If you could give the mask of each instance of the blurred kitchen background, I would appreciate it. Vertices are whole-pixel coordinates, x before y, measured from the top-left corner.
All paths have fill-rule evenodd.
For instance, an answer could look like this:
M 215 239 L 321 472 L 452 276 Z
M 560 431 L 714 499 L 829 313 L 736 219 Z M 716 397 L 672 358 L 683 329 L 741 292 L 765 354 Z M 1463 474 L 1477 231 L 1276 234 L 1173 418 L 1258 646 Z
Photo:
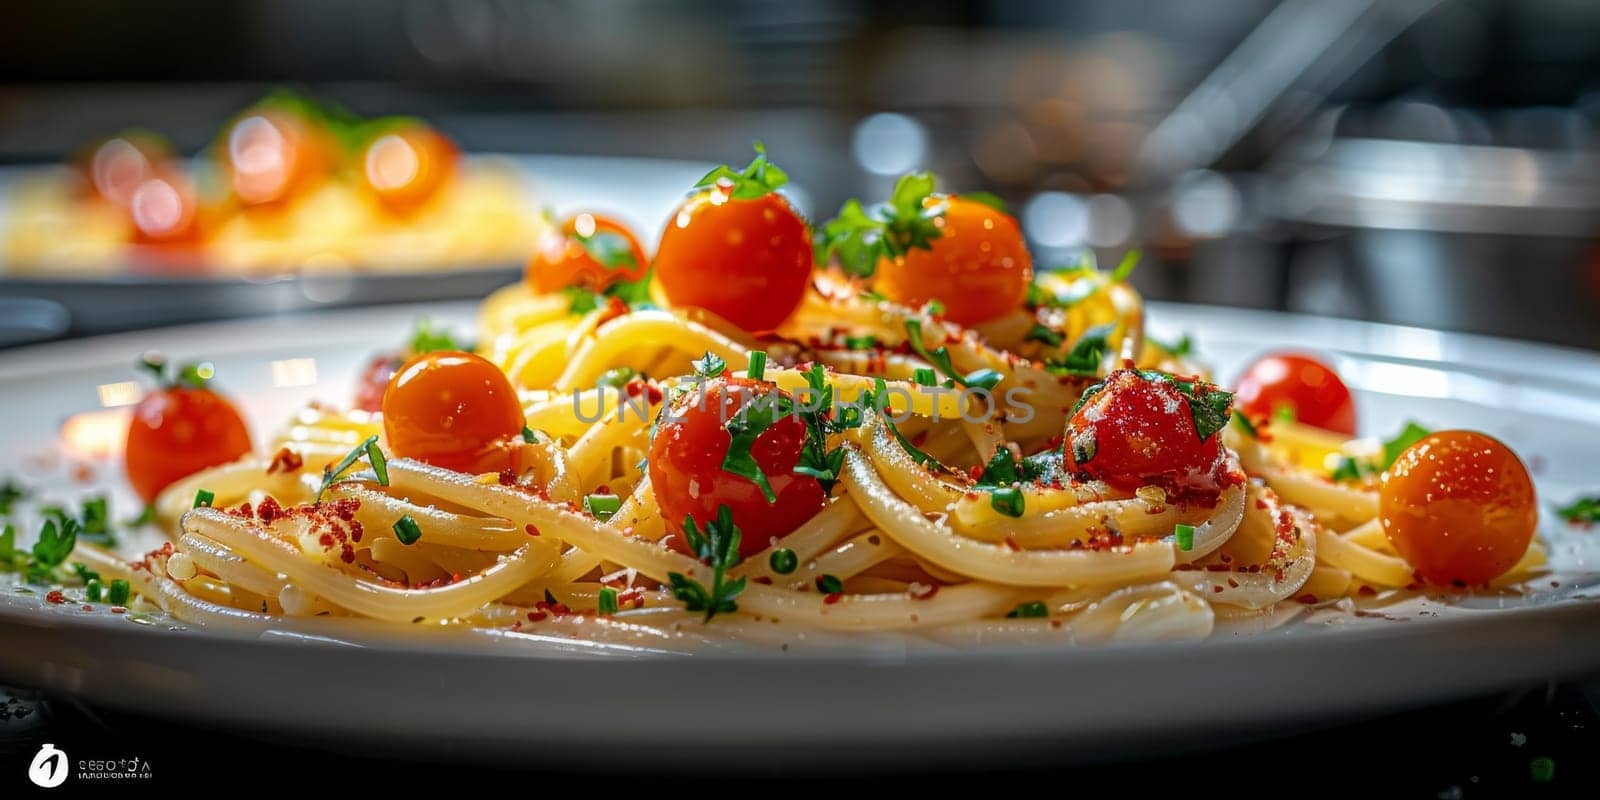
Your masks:
M 903 170 L 933 168 L 951 190 L 994 190 L 1018 213 L 1042 266 L 1071 263 L 1085 247 L 1112 261 L 1134 245 L 1146 255 L 1133 281 L 1152 298 L 1287 310 L 1487 333 L 1600 349 L 1600 4 L 1591 0 L 1086 0 L 1067 2 L 619 0 L 298 0 L 123 2 L 8 0 L 0 14 L 0 164 L 57 162 L 97 138 L 132 125 L 160 129 L 184 152 L 198 152 L 227 117 L 275 85 L 294 85 L 366 114 L 411 113 L 427 117 L 469 151 L 639 156 L 744 163 L 756 138 L 801 182 L 809 212 L 825 219 L 849 196 L 879 198 Z M 0 275 L 0 299 L 21 294 Z

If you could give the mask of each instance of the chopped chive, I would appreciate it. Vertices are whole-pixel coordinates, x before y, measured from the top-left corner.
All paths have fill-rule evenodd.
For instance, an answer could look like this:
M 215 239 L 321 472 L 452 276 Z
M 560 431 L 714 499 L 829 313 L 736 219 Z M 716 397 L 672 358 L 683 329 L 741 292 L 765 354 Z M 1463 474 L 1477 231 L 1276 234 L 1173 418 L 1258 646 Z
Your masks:
M 754 380 L 762 380 L 764 376 L 767 360 L 767 353 L 764 351 L 757 350 L 750 353 L 750 359 L 747 371 L 747 377 Z
M 599 593 L 598 600 L 597 613 L 604 616 L 614 615 L 618 610 L 618 595 L 616 591 L 609 587 L 602 587 Z
M 535 433 L 530 427 L 525 426 L 522 429 L 521 435 L 524 442 L 531 444 L 536 442 Z
M 1194 526 L 1186 524 L 1177 524 L 1174 528 L 1174 536 L 1177 547 L 1185 552 L 1193 549 L 1195 530 Z
M 769 558 L 769 565 L 773 572 L 782 575 L 792 574 L 798 568 L 798 556 L 791 548 L 779 548 L 773 552 Z
M 929 387 L 935 386 L 937 382 L 937 376 L 934 369 L 926 367 L 921 367 L 914 370 L 913 380 L 917 385 Z
M 869 335 L 863 335 L 861 336 L 846 336 L 844 340 L 845 347 L 852 351 L 860 351 L 876 349 L 879 345 L 879 341 L 875 336 Z
M 1020 604 L 1005 616 L 1009 618 L 1044 618 L 1049 616 L 1049 609 L 1043 601 L 1033 601 Z
M 726 361 L 716 354 L 706 351 L 702 358 L 691 362 L 696 374 L 705 378 L 715 378 L 723 374 L 726 368 Z
M 215 499 L 214 493 L 204 489 L 199 489 L 196 494 L 193 503 L 192 508 L 211 507 Z
M 612 494 L 590 494 L 583 497 L 583 507 L 586 512 L 603 522 L 608 520 L 621 508 L 621 500 L 619 496 Z
M 103 589 L 103 583 L 99 580 L 90 580 L 85 587 L 85 594 L 87 602 L 96 603 L 101 602 Z
M 389 486 L 386 458 L 374 439 L 368 439 L 365 449 L 368 459 L 379 484 L 383 486 Z
M 405 545 L 412 545 L 421 538 L 422 532 L 417 522 L 409 515 L 402 515 L 392 526 L 398 540 Z
M 107 599 L 110 604 L 117 606 L 124 606 L 129 601 L 131 594 L 131 587 L 128 581 L 124 579 L 115 579 L 111 581 Z
M 826 594 L 836 594 L 843 592 L 843 585 L 841 579 L 831 574 L 825 574 L 815 578 L 815 584 L 819 592 Z
M 1257 426 L 1252 422 L 1248 416 L 1241 411 L 1235 409 L 1232 413 L 1232 421 L 1240 430 L 1252 438 L 1259 438 L 1259 432 Z
M 997 512 L 1010 517 L 1021 517 L 1024 511 L 1025 503 L 1024 495 L 1019 488 L 1011 486 L 997 488 L 990 492 L 991 505 Z

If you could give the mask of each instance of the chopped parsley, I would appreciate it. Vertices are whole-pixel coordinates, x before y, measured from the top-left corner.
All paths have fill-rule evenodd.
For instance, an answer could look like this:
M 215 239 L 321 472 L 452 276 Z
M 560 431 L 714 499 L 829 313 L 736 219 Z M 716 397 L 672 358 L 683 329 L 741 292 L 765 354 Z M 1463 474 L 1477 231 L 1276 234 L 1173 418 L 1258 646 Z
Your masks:
M 1600 523 L 1600 495 L 1588 497 L 1581 497 L 1576 499 L 1571 503 L 1556 510 L 1558 514 L 1570 524 L 1589 524 Z
M 1148 341 L 1153 345 L 1170 356 L 1176 358 L 1182 358 L 1192 354 L 1194 347 L 1193 341 L 1189 333 L 1185 333 L 1175 342 L 1168 343 L 1147 336 Z
M 1021 490 L 1014 485 L 1020 482 L 1029 482 L 1038 478 L 1046 467 L 1039 462 L 1026 459 L 1018 461 L 1010 448 L 1002 446 L 998 448 L 981 473 L 976 489 L 989 492 L 991 505 L 999 513 L 1012 517 L 1021 517 L 1025 508 L 1025 498 Z
M 633 252 L 632 246 L 626 237 L 614 231 L 608 230 L 599 230 L 588 236 L 575 233 L 571 236 L 587 253 L 591 259 L 608 271 L 620 269 L 631 270 L 639 266 Z
M 937 384 L 937 375 L 934 369 L 927 367 L 919 367 L 914 370 L 913 375 L 913 382 L 919 386 L 932 387 Z
M 1258 428 L 1252 420 L 1243 412 L 1236 409 L 1232 412 L 1232 421 L 1234 425 L 1251 438 L 1255 439 L 1259 439 L 1259 432 Z
M 618 595 L 615 589 L 608 587 L 602 587 L 599 592 L 597 606 L 597 614 L 604 616 L 608 616 L 616 614 L 618 610 Z
M 829 451 L 826 438 L 831 434 L 858 428 L 862 420 L 861 408 L 853 405 L 843 406 L 835 413 L 833 388 L 827 384 L 825 367 L 819 363 L 814 363 L 803 373 L 808 387 L 808 401 L 799 410 L 799 417 L 805 428 L 806 435 L 799 460 L 794 470 L 796 474 L 808 475 L 818 480 L 825 494 L 829 493 L 837 480 L 843 465 L 844 451 L 839 446 Z
M 1007 619 L 1026 618 L 1045 618 L 1049 616 L 1048 606 L 1043 601 L 1032 601 L 1020 604 L 1006 615 Z
M 1409 448 L 1431 434 L 1430 430 L 1419 425 L 1413 421 L 1408 421 L 1405 426 L 1397 435 L 1383 442 L 1383 461 L 1380 471 L 1388 469 Z
M 899 431 L 889 412 L 887 387 L 883 377 L 875 378 L 875 390 L 864 398 L 878 413 L 883 423 L 905 452 L 919 465 L 925 466 L 929 465 L 942 466 L 934 457 L 920 450 Z
M 8 516 L 12 511 L 13 505 L 18 501 L 24 499 L 28 496 L 28 491 L 9 479 L 0 488 L 0 516 Z
M 1053 374 L 1079 377 L 1098 377 L 1106 353 L 1110 347 L 1109 338 L 1115 328 L 1114 323 L 1088 328 L 1073 345 L 1071 349 L 1059 360 L 1052 359 L 1045 362 L 1045 368 Z
M 757 156 L 741 171 L 737 171 L 726 165 L 721 165 L 710 171 L 695 184 L 695 189 L 712 188 L 725 181 L 732 185 L 729 196 L 733 199 L 755 199 L 773 192 L 787 184 L 789 179 L 786 172 L 768 160 L 765 147 L 759 140 L 752 144 Z
M 1341 456 L 1331 473 L 1330 478 L 1335 482 L 1360 481 L 1365 475 L 1370 474 L 1374 471 L 1370 463 L 1347 456 Z
M 717 613 L 730 613 L 738 610 L 735 598 L 745 589 L 746 581 L 744 577 L 728 580 L 726 572 L 739 562 L 740 530 L 733 522 L 730 508 L 724 504 L 718 506 L 716 519 L 705 524 L 703 532 L 691 515 L 685 518 L 683 532 L 690 549 L 699 560 L 712 568 L 712 581 L 709 587 L 680 573 L 671 572 L 668 576 L 673 596 L 684 603 L 688 611 L 704 611 L 704 619 L 709 622 Z
M 963 375 L 955 370 L 947 348 L 943 345 L 931 351 L 927 350 L 922 341 L 922 321 L 915 318 L 907 318 L 904 323 L 909 345 L 916 353 L 957 384 L 964 387 L 991 390 L 1000 382 L 1003 376 L 995 370 L 985 368 Z
M 405 545 L 411 545 L 420 540 L 422 533 L 419 524 L 407 513 L 401 516 L 393 525 L 393 530 L 398 541 Z
M 131 595 L 131 587 L 129 581 L 122 579 L 115 579 L 111 581 L 107 601 L 114 606 L 124 606 L 129 602 Z
M 753 455 L 753 448 L 758 438 L 787 414 L 792 408 L 785 398 L 774 391 L 763 397 L 751 397 L 724 426 L 731 439 L 721 467 L 723 471 L 748 479 L 758 486 L 769 505 L 776 502 L 777 497 L 767 477 Z
M 438 324 L 430 318 L 423 316 L 415 320 L 412 336 L 408 345 L 409 352 L 414 355 L 440 351 L 465 351 L 470 349 L 470 345 L 458 341 L 447 327 Z
M 100 574 L 81 562 L 74 562 L 71 566 L 72 573 L 85 585 L 92 581 L 97 581 L 101 578 Z
M 932 242 L 943 235 L 936 219 L 944 212 L 944 204 L 927 202 L 934 194 L 936 182 L 931 172 L 909 173 L 898 179 L 887 202 L 865 207 L 856 199 L 847 200 L 835 218 L 823 225 L 817 237 L 816 260 L 820 265 L 836 259 L 845 273 L 870 278 L 881 260 L 902 256 L 914 249 L 931 249 Z
M 773 572 L 782 575 L 792 574 L 798 568 L 798 557 L 794 550 L 787 548 L 778 548 L 772 552 L 769 558 L 769 566 Z
M 379 437 L 373 434 L 346 454 L 337 464 L 324 467 L 322 480 L 315 498 L 315 502 L 320 502 L 327 491 L 335 484 L 349 480 L 370 479 L 383 486 L 389 486 L 386 459 L 377 444 Z M 370 473 L 365 472 L 348 474 L 362 456 L 366 456 L 372 468 Z
M 215 494 L 208 490 L 202 488 L 197 491 L 193 501 L 192 508 L 200 508 L 202 507 L 211 508 L 215 500 Z
M 1063 343 L 1065 336 L 1062 332 L 1051 328 L 1041 323 L 1036 323 L 1024 334 L 1024 341 L 1033 341 L 1040 342 L 1050 347 L 1056 347 Z
M 859 336 L 846 336 L 844 340 L 844 344 L 847 349 L 853 351 L 863 351 L 874 350 L 880 346 L 879 340 L 874 335 L 861 335 Z
M 537 442 L 537 438 L 535 432 L 529 427 L 525 425 L 522 429 L 521 436 L 524 442 L 529 444 L 533 444 Z

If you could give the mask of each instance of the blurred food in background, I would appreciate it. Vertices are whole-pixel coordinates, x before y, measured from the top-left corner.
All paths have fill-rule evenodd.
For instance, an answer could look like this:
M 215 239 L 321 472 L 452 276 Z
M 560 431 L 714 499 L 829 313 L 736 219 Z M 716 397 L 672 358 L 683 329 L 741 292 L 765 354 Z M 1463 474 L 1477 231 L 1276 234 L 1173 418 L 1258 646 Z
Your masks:
M 527 199 L 515 169 L 494 159 L 464 157 L 453 142 L 420 118 L 391 116 L 362 119 L 338 106 L 279 89 L 232 116 L 194 159 L 184 158 L 165 137 L 148 129 L 131 129 L 102 139 L 76 153 L 64 168 L 25 170 L 10 184 L 10 214 L 5 224 L 4 261 L 11 275 L 50 278 L 98 276 L 116 273 L 241 275 L 338 269 L 404 271 L 520 262 L 544 221 Z
M 1600 182 L 1595 171 L 1600 92 L 1600 4 L 1581 0 L 1272 0 L 1035 3 L 801 0 L 773 3 L 517 0 L 363 0 L 332 5 L 304 0 L 164 4 L 21 0 L 7 9 L 22 37 L 0 49 L 0 160 L 23 164 L 67 158 L 73 148 L 125 127 L 159 128 L 183 154 L 206 150 L 219 122 L 273 84 L 305 85 L 370 117 L 408 111 L 429 120 L 467 152 L 574 154 L 721 163 L 761 139 L 807 182 L 789 193 L 802 214 L 825 217 L 849 197 L 883 197 L 906 171 L 935 170 L 955 193 L 991 187 L 1016 211 L 1038 271 L 1076 263 L 1086 249 L 1108 264 L 1140 246 L 1146 259 L 1133 281 L 1150 298 L 1290 310 L 1600 347 Z M 336 215 L 390 221 L 355 183 L 338 183 Z M 224 239 L 242 262 L 268 259 L 248 246 L 240 224 Z M 179 208 L 187 190 L 178 182 L 158 192 L 157 209 Z M 393 257 L 427 261 L 428 248 L 404 246 Z

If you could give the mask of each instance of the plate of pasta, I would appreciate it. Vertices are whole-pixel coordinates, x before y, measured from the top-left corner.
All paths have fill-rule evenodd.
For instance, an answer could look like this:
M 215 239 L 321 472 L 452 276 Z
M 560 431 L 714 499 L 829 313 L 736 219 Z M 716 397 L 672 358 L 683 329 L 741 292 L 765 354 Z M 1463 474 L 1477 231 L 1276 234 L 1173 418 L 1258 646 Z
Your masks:
M 782 194 L 788 176 L 760 152 L 747 168 L 719 167 L 690 188 L 650 250 L 626 223 L 582 210 L 546 230 L 522 280 L 475 303 L 322 313 L 128 334 L 5 353 L 4 532 L 0 629 L 19 646 L 0 652 L 0 677 L 146 711 L 323 734 L 416 742 L 442 735 L 495 748 L 607 742 L 654 761 L 691 745 L 663 740 L 655 720 L 693 724 L 695 742 L 787 754 L 1015 750 L 1162 740 L 1433 701 L 1600 666 L 1592 454 L 1600 443 L 1600 356 L 1439 332 L 1228 309 L 1148 304 L 1128 282 L 1137 252 L 1115 265 L 1035 266 L 1015 221 L 991 195 L 943 193 L 929 174 L 906 175 L 881 203 L 848 202 L 832 220 L 812 224 Z

